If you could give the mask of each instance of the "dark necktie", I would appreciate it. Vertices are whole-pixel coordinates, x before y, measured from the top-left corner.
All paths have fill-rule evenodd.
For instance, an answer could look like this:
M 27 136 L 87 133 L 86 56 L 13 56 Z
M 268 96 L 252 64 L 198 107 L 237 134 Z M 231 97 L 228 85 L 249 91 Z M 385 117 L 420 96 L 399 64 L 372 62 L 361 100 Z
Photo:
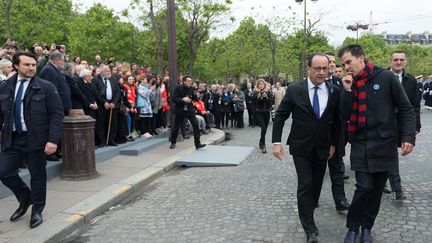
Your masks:
M 320 87 L 316 86 L 313 88 L 315 89 L 313 99 L 313 110 L 317 119 L 321 118 L 320 117 L 320 111 L 319 102 L 318 93 L 317 93 L 319 88 Z
M 23 97 L 24 83 L 28 80 L 24 79 L 19 81 L 20 83 L 17 94 L 15 100 L 14 109 L 15 107 L 15 129 L 17 133 L 21 133 L 22 131 L 21 112 L 21 104 Z

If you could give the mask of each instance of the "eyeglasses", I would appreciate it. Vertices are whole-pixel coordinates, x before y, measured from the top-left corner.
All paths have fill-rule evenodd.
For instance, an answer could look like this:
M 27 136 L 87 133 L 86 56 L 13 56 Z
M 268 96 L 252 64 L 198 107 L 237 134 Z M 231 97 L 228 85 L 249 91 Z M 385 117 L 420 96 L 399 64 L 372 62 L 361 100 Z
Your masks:
M 327 67 L 311 67 L 315 72 L 319 72 L 322 71 L 327 72 L 329 68 Z

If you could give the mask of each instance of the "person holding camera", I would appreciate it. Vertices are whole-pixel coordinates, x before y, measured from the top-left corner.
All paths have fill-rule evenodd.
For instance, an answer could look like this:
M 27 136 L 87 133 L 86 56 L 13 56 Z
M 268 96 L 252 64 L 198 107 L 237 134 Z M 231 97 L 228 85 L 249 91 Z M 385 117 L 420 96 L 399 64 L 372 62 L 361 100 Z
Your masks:
M 269 87 L 263 79 L 259 79 L 256 84 L 254 91 L 255 105 L 256 103 L 255 112 L 256 120 L 257 124 L 261 127 L 261 133 L 259 142 L 259 146 L 262 151 L 262 153 L 266 153 L 265 138 L 267 130 L 268 125 L 270 120 L 270 113 L 274 101 L 274 97 Z

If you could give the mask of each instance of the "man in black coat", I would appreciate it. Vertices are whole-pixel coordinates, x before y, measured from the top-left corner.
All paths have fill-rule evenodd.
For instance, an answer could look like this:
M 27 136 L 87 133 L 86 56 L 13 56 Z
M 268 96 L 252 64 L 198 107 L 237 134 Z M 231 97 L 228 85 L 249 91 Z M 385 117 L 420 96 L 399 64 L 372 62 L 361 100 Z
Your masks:
M 101 147 L 105 145 L 107 139 L 108 137 L 108 145 L 113 146 L 118 146 L 115 142 L 117 131 L 118 122 L 117 121 L 118 113 L 118 109 L 120 101 L 120 92 L 118 83 L 111 79 L 111 72 L 109 67 L 105 65 L 101 65 L 100 70 L 100 74 L 91 82 L 94 82 L 101 98 L 102 98 L 103 102 L 103 106 L 97 110 L 96 129 L 97 139 L 99 143 L 98 146 Z M 108 131 L 109 123 L 111 119 L 110 131 Z
M 411 104 L 414 108 L 416 120 L 416 134 L 420 132 L 421 127 L 420 116 L 420 106 L 421 96 L 418 90 L 417 80 L 410 74 L 406 72 L 405 68 L 406 54 L 402 51 L 394 51 L 391 56 L 391 65 L 390 70 L 395 74 L 397 78 L 401 83 Z M 395 192 L 396 200 L 402 200 L 407 199 L 403 191 L 401 184 L 401 180 L 399 172 L 399 165 L 395 171 L 390 171 L 389 175 L 389 179 L 391 187 L 391 191 Z M 399 133 L 400 135 L 400 121 L 399 116 L 397 120 Z M 386 187 L 383 192 L 390 192 Z
M 344 187 L 344 181 L 345 165 L 343 161 L 343 157 L 345 156 L 345 146 L 346 144 L 343 131 L 345 127 L 341 126 L 341 130 L 339 139 L 338 143 L 336 147 L 335 155 L 328 161 L 329 172 L 331 181 L 331 188 L 334 201 L 335 205 L 337 211 L 347 211 L 350 206 L 346 198 Z M 343 88 L 341 79 L 333 75 L 336 67 L 335 56 L 333 52 L 330 51 L 325 53 L 329 59 L 329 75 L 327 80 L 335 85 L 341 89 Z
M 288 86 L 284 97 L 277 111 L 273 124 L 273 128 L 272 141 L 274 145 L 273 149 L 273 153 L 277 158 L 282 159 L 283 152 L 281 142 L 281 136 L 285 120 L 292 114 L 293 119 L 289 137 L 287 143 L 289 145 L 290 153 L 293 157 L 298 178 L 297 197 L 298 207 L 300 220 L 307 236 L 307 242 L 318 242 L 317 238 L 318 232 L 314 219 L 314 211 L 318 203 L 328 159 L 333 157 L 338 140 L 340 131 L 340 115 L 339 111 L 340 95 L 340 91 L 338 87 L 329 82 L 325 81 L 328 75 L 329 61 L 328 57 L 324 54 L 313 54 L 308 61 L 308 77 L 307 79 Z
M 59 93 L 62 103 L 65 115 L 67 115 L 72 106 L 71 103 L 71 93 L 64 76 L 62 72 L 64 68 L 65 60 L 65 54 L 58 51 L 56 51 L 51 54 L 49 58 L 49 62 L 42 68 L 38 76 L 41 78 L 46 80 L 54 84 Z
M 61 136 L 63 113 L 62 103 L 54 85 L 48 81 L 35 77 L 37 59 L 31 52 L 17 52 L 13 57 L 13 65 L 18 73 L 4 82 L 0 89 L 0 110 L 1 138 L 0 169 L 0 181 L 13 192 L 20 204 L 9 220 L 15 221 L 24 215 L 31 204 L 33 204 L 30 224 L 31 228 L 37 227 L 43 222 L 42 215 L 46 200 L 46 183 L 47 179 L 46 168 L 46 156 L 55 153 Z M 25 184 L 18 174 L 18 170 L 23 160 L 26 160 L 31 177 L 31 189 Z
M 194 141 L 196 149 L 206 146 L 205 144 L 201 144 L 200 139 L 200 132 L 197 119 L 195 115 L 196 111 L 195 107 L 193 105 L 193 100 L 198 100 L 196 96 L 192 87 L 193 82 L 191 76 L 182 76 L 182 84 L 176 87 L 173 94 L 174 110 L 175 117 L 174 118 L 174 125 L 173 129 L 171 133 L 171 142 L 170 149 L 175 149 L 176 141 L 177 141 L 178 131 L 185 119 L 189 120 L 193 128 L 194 136 Z
M 370 61 L 366 61 L 364 51 L 360 45 L 349 45 L 341 48 L 338 55 L 341 59 L 342 65 L 348 74 L 342 80 L 344 88 L 342 94 L 341 113 L 347 124 L 346 134 L 351 146 L 351 169 L 355 171 L 356 183 L 356 188 L 347 217 L 347 226 L 349 230 L 345 237 L 345 243 L 355 243 L 361 226 L 362 242 L 373 242 L 371 231 L 379 211 L 382 194 L 389 172 L 397 169 L 398 163 L 397 147 L 398 143 L 398 127 L 400 132 L 402 155 L 404 156 L 412 152 L 415 141 L 415 113 L 400 82 L 392 72 L 373 65 Z M 399 127 L 395 126 L 397 117 L 400 121 Z

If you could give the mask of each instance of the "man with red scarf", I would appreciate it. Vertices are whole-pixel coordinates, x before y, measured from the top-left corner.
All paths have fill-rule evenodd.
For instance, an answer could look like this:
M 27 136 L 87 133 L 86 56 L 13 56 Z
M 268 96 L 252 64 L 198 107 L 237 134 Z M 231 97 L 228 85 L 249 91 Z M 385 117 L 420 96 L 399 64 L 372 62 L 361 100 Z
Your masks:
M 356 188 L 347 217 L 347 226 L 349 230 L 345 237 L 344 243 L 355 243 L 361 226 L 361 242 L 372 242 L 371 228 L 379 211 L 382 194 L 389 172 L 397 168 L 398 164 L 397 148 L 398 144 L 398 128 L 401 132 L 401 152 L 404 157 L 412 151 L 414 146 L 416 123 L 414 110 L 409 101 L 401 84 L 392 72 L 378 67 L 365 59 L 364 51 L 360 45 L 348 45 L 341 48 L 338 55 L 347 74 L 342 80 L 344 88 L 342 94 L 341 113 L 347 124 L 346 136 L 351 145 L 351 169 L 355 171 Z M 400 118 L 400 127 L 396 128 L 396 113 Z

